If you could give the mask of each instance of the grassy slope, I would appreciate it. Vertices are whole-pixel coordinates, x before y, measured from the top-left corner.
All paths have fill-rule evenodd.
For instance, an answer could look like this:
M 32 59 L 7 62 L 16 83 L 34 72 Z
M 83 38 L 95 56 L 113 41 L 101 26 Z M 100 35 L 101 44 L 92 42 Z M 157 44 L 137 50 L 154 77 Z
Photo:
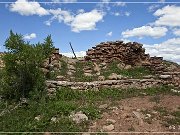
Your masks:
M 99 109 L 97 107 L 105 101 L 108 101 L 112 103 L 115 101 L 120 100 L 124 98 L 128 98 L 138 96 L 144 96 L 144 92 L 147 95 L 170 94 L 174 94 L 170 92 L 171 87 L 162 86 L 158 88 L 149 88 L 144 90 L 130 89 L 125 90 L 117 89 L 103 89 L 99 91 L 83 91 L 85 92 L 80 91 L 72 90 L 68 88 L 64 88 L 60 89 L 54 99 L 48 99 L 44 98 L 39 101 L 30 100 L 28 106 L 23 106 L 8 113 L 0 117 L 0 131 L 7 131 L 11 132 L 20 131 L 61 131 L 59 132 L 67 131 L 71 132 L 72 131 L 87 131 L 87 127 L 90 123 L 91 120 L 100 118 L 100 114 L 104 111 Z M 82 123 L 79 126 L 72 121 L 68 117 L 72 111 L 81 111 L 85 113 L 89 117 L 89 121 Z M 5 102 L 0 102 L 1 112 L 5 107 Z M 42 120 L 38 121 L 34 119 L 34 118 L 40 114 Z M 51 120 L 52 117 L 56 117 L 58 120 L 58 122 L 54 123 Z M 9 108 L 13 106 L 15 105 L 9 105 Z

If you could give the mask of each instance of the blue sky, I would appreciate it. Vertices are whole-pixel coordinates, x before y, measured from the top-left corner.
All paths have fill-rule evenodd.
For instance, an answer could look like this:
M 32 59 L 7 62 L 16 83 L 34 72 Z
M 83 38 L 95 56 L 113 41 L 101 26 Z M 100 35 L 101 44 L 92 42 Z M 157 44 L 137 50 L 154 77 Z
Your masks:
M 15 32 L 20 33 L 24 36 L 24 39 L 33 43 L 42 42 L 47 35 L 51 34 L 54 42 L 54 45 L 59 48 L 62 53 L 71 57 L 71 51 L 68 43 L 71 42 L 75 50 L 79 56 L 85 55 L 85 51 L 99 43 L 104 41 L 123 40 L 126 42 L 133 41 L 143 43 L 147 53 L 150 53 L 151 56 L 162 56 L 166 59 L 180 63 L 180 2 L 177 0 L 136 0 L 136 2 L 154 2 L 152 3 L 127 3 L 130 2 L 135 2 L 135 0 L 121 0 L 121 2 L 116 0 L 99 0 L 94 1 L 82 0 L 33 0 L 33 4 L 31 0 L 1 0 L 0 7 L 0 52 L 5 50 L 3 46 L 4 42 L 7 38 L 11 29 Z M 85 3 L 87 2 L 102 2 L 100 3 Z M 57 2 L 55 3 L 42 3 L 44 2 Z M 74 2 L 72 3 L 61 3 L 63 2 Z M 77 3 L 79 2 L 86 2 L 84 3 Z M 172 2 L 174 3 L 167 3 Z

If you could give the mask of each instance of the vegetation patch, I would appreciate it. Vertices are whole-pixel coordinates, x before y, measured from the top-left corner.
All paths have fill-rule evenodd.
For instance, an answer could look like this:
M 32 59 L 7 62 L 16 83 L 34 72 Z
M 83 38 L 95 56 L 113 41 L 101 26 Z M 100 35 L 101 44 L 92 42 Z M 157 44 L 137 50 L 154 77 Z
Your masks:
M 103 74 L 106 78 L 112 73 L 114 73 L 122 75 L 127 77 L 138 78 L 142 78 L 144 76 L 148 75 L 152 75 L 153 73 L 148 69 L 144 67 L 133 67 L 129 69 L 121 69 L 116 66 L 120 63 L 116 61 L 115 61 L 111 63 L 110 62 L 108 66 L 104 71 L 103 69 L 102 76 Z

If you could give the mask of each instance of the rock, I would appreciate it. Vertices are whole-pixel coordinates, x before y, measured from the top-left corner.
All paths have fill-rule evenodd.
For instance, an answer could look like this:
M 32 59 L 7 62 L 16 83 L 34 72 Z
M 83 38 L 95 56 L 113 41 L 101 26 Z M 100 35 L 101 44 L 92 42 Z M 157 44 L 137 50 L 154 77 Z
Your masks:
M 87 132 L 88 133 L 82 133 L 82 135 L 91 135 L 91 134 Z
M 120 80 L 124 77 L 121 75 L 117 75 L 117 79 Z
M 58 122 L 57 117 L 53 117 L 52 116 L 51 121 L 55 123 Z
M 100 72 L 97 72 L 96 75 L 99 76 L 100 74 Z
M 45 132 L 44 135 L 51 135 L 51 133 L 47 132 Z
M 124 63 L 120 63 L 116 65 L 118 66 L 117 67 L 120 69 L 124 69 L 125 65 Z
M 116 73 L 112 73 L 109 77 L 108 75 L 108 79 L 113 80 L 117 80 L 118 79 L 118 75 Z
M 72 76 L 73 74 L 70 70 L 69 72 L 68 70 L 67 75 Z
M 84 70 L 85 73 L 92 73 L 92 70 Z
M 48 87 L 49 88 L 56 88 L 56 85 L 52 83 L 50 83 Z
M 41 68 L 42 72 L 45 74 L 46 74 L 50 71 L 49 70 L 45 68 Z
M 151 116 L 151 114 L 146 114 L 146 116 L 150 118 Z
M 108 126 L 104 125 L 103 127 L 103 131 L 107 132 L 110 131 L 114 130 L 114 128 L 115 128 L 113 124 L 109 124 L 111 125 L 106 125 Z
M 162 79 L 170 79 L 171 77 L 171 75 L 160 75 L 159 78 Z
M 127 70 L 132 68 L 132 66 L 131 65 L 127 65 L 123 68 Z
M 108 104 L 102 104 L 104 105 L 100 105 L 99 108 L 100 109 L 107 109 L 108 108 Z
M 60 76 L 60 75 L 56 77 L 56 80 L 59 81 L 64 81 L 65 79 L 65 77 L 64 76 Z
M 112 123 L 112 124 L 116 123 L 116 120 L 112 119 L 108 119 L 106 120 L 108 123 Z
M 92 77 L 93 75 L 90 73 L 84 73 L 85 77 L 86 76 Z
M 133 113 L 139 121 L 139 124 L 142 125 L 143 125 L 143 120 L 144 116 L 139 112 L 133 111 Z
M 95 62 L 94 64 L 94 71 L 96 72 L 100 72 L 100 68 Z
M 144 79 L 150 79 L 155 77 L 152 75 L 146 75 L 148 76 L 143 76 Z
M 105 79 L 105 77 L 103 76 L 99 76 L 98 79 L 98 81 L 104 81 Z
M 40 121 L 41 117 L 40 115 L 39 115 L 34 118 L 34 119 L 38 121 Z
M 80 111 L 74 114 L 73 112 L 70 116 L 71 119 L 72 117 L 72 120 L 78 124 L 84 121 L 87 121 L 88 119 L 88 117 Z
M 179 90 L 171 89 L 172 92 L 176 93 L 180 93 L 180 91 Z
M 72 65 L 68 65 L 68 69 L 71 70 L 76 70 L 76 68 Z

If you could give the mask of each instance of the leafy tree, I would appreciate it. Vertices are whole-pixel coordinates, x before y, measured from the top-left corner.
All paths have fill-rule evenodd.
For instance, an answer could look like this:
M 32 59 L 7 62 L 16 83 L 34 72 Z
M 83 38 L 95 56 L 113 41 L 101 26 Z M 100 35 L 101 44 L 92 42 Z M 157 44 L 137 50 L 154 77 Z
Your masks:
M 44 43 L 32 44 L 28 42 L 24 41 L 23 36 L 19 34 L 16 33 L 16 34 L 11 31 L 10 30 L 10 35 L 8 39 L 5 41 L 5 45 L 4 46 L 6 47 L 7 51 L 3 58 L 4 64 L 5 64 L 4 73 L 2 81 L 3 82 L 2 86 L 1 91 L 4 96 L 9 99 L 19 99 L 23 97 L 28 97 L 30 92 L 38 93 L 42 93 L 45 88 L 45 77 L 41 69 L 41 65 L 44 60 L 52 53 L 54 46 L 53 48 L 53 43 L 50 35 L 46 38 Z

